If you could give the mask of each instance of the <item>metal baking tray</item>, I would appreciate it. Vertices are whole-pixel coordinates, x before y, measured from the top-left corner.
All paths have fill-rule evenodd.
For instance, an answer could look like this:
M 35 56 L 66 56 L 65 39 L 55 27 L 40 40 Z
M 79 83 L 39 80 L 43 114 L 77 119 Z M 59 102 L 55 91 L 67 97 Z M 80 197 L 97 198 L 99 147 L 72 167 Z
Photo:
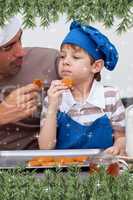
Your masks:
M 90 157 L 91 156 L 95 156 L 101 153 L 101 150 L 99 149 L 76 149 L 72 150 L 20 150 L 4 151 L 0 151 L 0 169 L 16 168 L 17 167 L 22 166 L 26 168 L 31 168 L 26 165 L 27 161 L 35 157 L 42 156 L 77 156 L 86 155 Z M 44 166 L 42 167 L 33 167 L 36 168 L 49 168 L 49 166 Z M 54 165 L 53 167 L 55 167 Z

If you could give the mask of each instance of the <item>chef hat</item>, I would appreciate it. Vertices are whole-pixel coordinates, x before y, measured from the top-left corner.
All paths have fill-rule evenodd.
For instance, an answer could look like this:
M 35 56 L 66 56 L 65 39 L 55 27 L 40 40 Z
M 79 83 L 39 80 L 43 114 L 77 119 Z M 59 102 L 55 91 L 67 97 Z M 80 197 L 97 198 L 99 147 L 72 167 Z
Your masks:
M 104 66 L 109 70 L 113 70 L 115 67 L 117 63 L 118 59 L 118 53 L 114 45 L 110 42 L 108 38 L 104 35 L 97 29 L 91 26 L 83 25 L 76 21 L 74 21 L 70 26 L 70 31 L 66 36 L 62 43 L 62 45 L 65 44 L 71 44 L 76 45 L 82 48 L 96 60 L 101 59 L 105 60 L 104 61 Z
M 9 22 L 2 27 L 0 29 L 0 46 L 2 46 L 9 42 L 17 33 L 20 29 L 22 24 L 20 20 L 15 16 L 15 17 L 10 18 Z

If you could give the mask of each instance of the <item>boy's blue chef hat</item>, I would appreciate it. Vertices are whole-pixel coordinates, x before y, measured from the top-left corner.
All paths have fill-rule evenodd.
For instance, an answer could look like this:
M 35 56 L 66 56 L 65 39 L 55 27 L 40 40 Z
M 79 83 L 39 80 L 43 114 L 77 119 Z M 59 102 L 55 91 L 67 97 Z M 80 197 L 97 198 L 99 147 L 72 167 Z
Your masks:
M 71 44 L 76 45 L 82 48 L 96 60 L 102 58 L 104 61 L 104 66 L 109 70 L 113 70 L 115 67 L 117 63 L 118 59 L 118 53 L 115 47 L 109 40 L 109 39 L 98 30 L 91 26 L 83 25 L 82 25 L 76 21 L 75 21 L 71 23 L 70 27 L 70 31 L 65 38 L 62 43 L 62 45 L 65 44 Z

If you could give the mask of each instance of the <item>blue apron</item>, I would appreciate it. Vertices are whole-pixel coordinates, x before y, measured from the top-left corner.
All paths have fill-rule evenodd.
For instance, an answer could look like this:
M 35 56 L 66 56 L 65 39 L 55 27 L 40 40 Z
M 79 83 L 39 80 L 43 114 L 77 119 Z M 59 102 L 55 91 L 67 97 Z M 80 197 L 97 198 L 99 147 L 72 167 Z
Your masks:
M 113 130 L 110 121 L 107 116 L 106 114 L 103 116 L 97 119 L 90 125 L 82 125 L 74 120 L 67 114 L 63 112 L 58 112 L 57 117 L 57 126 L 58 124 L 57 131 L 57 140 L 56 149 L 84 149 L 99 148 L 104 149 L 113 145 L 113 135 L 112 137 Z

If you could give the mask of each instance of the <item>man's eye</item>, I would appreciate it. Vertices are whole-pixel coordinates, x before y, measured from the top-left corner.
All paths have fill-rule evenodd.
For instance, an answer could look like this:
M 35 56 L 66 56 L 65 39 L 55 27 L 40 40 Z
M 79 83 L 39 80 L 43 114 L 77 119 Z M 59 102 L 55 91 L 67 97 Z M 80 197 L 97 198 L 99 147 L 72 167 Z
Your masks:
M 16 42 L 6 47 L 2 47 L 1 49 L 6 52 L 9 51 L 11 51 L 17 43 L 21 44 L 21 38 L 18 38 L 20 39 Z
M 3 47 L 2 50 L 6 52 L 11 50 L 12 48 L 12 46 L 6 46 L 8 47 Z

